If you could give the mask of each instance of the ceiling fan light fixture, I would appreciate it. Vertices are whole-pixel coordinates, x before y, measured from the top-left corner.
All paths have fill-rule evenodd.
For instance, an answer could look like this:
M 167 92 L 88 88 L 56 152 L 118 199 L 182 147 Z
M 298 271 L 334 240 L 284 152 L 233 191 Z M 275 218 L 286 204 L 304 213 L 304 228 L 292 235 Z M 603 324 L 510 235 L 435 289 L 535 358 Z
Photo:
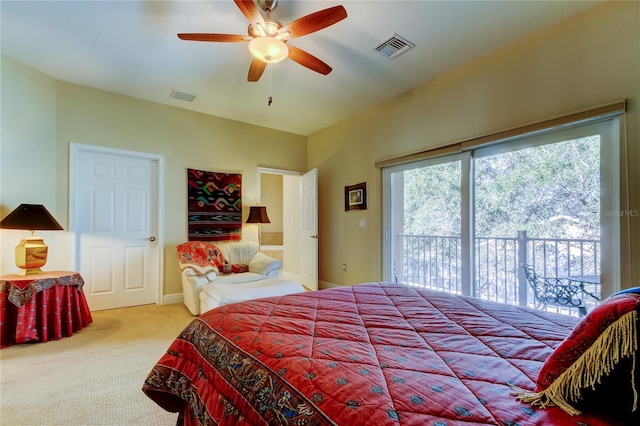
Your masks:
M 267 67 L 271 71 L 267 64 L 276 63 L 288 58 L 304 67 L 326 76 L 333 69 L 321 60 L 301 49 L 285 44 L 288 40 L 316 32 L 337 23 L 347 17 L 346 9 L 339 5 L 320 10 L 297 19 L 284 26 L 278 21 L 271 19 L 270 14 L 276 7 L 279 0 L 234 0 L 236 5 L 249 23 L 247 36 L 229 34 L 207 33 L 179 33 L 178 37 L 182 40 L 212 42 L 248 42 L 249 51 L 253 55 L 246 81 L 253 82 L 258 81 Z
M 271 63 L 277 63 L 287 58 L 289 53 L 288 48 L 284 42 L 273 37 L 264 36 L 262 37 L 254 37 L 249 43 L 249 50 L 254 57 L 264 62 Z
M 255 37 L 261 37 L 266 36 L 269 34 L 267 32 L 261 24 L 256 24 L 258 25 L 250 26 L 250 35 L 252 35 Z

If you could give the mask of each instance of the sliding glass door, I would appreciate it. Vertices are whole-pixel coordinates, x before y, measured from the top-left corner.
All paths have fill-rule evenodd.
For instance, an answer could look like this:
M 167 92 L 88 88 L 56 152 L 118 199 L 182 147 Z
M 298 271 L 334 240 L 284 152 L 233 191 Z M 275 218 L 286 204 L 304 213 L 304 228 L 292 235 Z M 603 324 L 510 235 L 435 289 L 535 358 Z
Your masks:
M 395 168 L 389 172 L 391 204 L 395 207 L 389 211 L 392 230 L 389 241 L 391 273 L 394 281 L 407 283 L 415 286 L 436 289 L 458 294 L 462 293 L 463 273 L 462 269 L 464 252 L 462 244 L 462 185 L 463 155 L 450 156 Z
M 619 215 L 611 214 L 619 204 L 617 119 L 542 133 L 499 143 L 458 154 L 383 168 L 384 234 L 383 272 L 386 279 L 416 286 L 469 295 L 511 304 L 533 305 L 533 297 L 522 272 L 522 264 L 529 264 L 542 275 L 559 277 L 591 275 L 601 277 L 602 285 L 590 284 L 593 294 L 610 293 L 619 287 Z

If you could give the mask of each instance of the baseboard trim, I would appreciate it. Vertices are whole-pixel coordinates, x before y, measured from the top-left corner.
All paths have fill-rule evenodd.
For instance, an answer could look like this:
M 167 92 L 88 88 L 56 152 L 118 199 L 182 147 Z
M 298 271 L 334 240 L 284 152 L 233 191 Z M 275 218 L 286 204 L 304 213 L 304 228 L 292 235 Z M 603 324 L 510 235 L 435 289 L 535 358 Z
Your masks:
M 177 294 L 172 294 L 164 295 L 163 298 L 163 304 L 172 304 L 183 303 L 184 301 L 183 293 L 175 293 Z

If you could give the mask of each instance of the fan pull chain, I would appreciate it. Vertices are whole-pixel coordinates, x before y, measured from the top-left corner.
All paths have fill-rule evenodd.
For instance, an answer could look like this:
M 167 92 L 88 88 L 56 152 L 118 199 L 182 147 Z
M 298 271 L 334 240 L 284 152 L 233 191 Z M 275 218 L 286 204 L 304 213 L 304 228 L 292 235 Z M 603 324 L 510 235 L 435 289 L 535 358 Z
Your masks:
M 268 62 L 267 66 L 268 80 L 268 106 L 271 106 L 272 102 L 272 64 Z

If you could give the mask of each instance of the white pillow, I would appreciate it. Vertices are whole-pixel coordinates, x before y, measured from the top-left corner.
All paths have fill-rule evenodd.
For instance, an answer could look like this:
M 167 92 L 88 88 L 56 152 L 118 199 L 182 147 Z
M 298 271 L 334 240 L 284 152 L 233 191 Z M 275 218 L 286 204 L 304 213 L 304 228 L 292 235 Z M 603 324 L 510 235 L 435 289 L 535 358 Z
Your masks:
M 258 252 L 251 259 L 248 266 L 250 271 L 259 274 L 266 275 L 270 272 L 274 270 L 282 268 L 282 262 L 279 260 L 266 255 L 264 253 Z

